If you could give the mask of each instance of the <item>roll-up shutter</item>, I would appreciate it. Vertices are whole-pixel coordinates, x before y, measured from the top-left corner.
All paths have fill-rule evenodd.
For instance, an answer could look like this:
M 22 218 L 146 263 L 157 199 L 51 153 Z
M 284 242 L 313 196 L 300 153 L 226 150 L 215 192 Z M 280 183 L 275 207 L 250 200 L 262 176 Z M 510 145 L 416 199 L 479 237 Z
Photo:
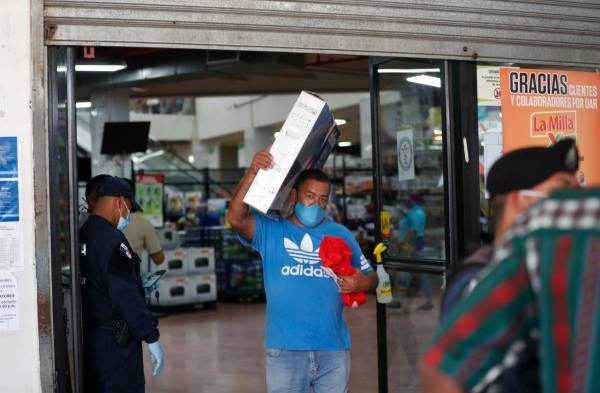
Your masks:
M 594 66 L 600 64 L 600 2 L 593 0 L 564 1 L 560 0 L 491 0 L 483 1 L 461 0 L 325 0 L 312 2 L 301 0 L 127 0 L 111 1 L 89 0 L 44 0 L 46 43 L 52 45 L 139 46 L 329 53 L 468 59 Z

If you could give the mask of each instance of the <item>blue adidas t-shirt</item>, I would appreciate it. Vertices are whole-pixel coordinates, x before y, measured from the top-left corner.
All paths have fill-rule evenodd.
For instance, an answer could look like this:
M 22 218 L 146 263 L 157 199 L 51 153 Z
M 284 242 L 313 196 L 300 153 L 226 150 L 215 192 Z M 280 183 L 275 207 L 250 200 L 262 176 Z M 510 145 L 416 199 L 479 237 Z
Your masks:
M 259 214 L 253 214 L 256 226 L 255 236 L 250 245 L 262 255 L 265 287 L 267 299 L 266 347 L 270 349 L 305 350 L 345 350 L 350 348 L 351 340 L 343 314 L 343 305 L 339 291 L 334 281 L 325 275 L 321 268 L 321 260 L 319 256 L 319 247 L 323 237 L 327 235 L 343 238 L 353 252 L 352 265 L 365 274 L 373 270 L 362 253 L 356 240 L 347 228 L 330 220 L 326 220 L 315 228 L 300 227 L 285 219 L 275 220 Z

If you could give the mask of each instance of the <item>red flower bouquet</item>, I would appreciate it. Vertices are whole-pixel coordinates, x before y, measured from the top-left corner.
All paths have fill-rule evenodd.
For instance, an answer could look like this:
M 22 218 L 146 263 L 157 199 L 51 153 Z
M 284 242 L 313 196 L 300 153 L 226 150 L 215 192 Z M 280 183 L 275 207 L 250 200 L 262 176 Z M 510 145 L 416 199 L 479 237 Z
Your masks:
M 356 269 L 351 265 L 352 255 L 352 251 L 342 238 L 330 236 L 325 236 L 320 244 L 319 255 L 322 261 L 322 269 L 337 282 L 338 277 L 351 276 L 357 273 Z M 343 303 L 348 307 L 355 308 L 365 303 L 367 299 L 366 293 L 362 292 L 357 292 L 353 293 L 345 293 L 341 294 Z

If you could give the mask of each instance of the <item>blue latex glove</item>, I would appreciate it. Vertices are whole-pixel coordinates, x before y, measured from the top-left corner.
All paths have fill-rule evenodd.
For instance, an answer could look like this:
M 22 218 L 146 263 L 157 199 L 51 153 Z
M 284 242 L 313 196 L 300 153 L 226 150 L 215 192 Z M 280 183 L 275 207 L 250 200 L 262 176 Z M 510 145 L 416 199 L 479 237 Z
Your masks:
M 156 283 L 150 287 L 143 287 L 144 291 L 144 293 L 146 296 L 150 294 L 159 288 L 159 282 L 161 281 L 156 281 Z M 141 279 L 143 284 L 151 275 L 152 277 L 153 273 L 147 272 L 141 274 Z
M 155 377 L 159 375 L 162 370 L 164 366 L 164 353 L 161 344 L 157 341 L 153 343 L 149 343 L 148 346 L 150 353 L 152 362 L 155 366 L 154 365 L 153 376 Z

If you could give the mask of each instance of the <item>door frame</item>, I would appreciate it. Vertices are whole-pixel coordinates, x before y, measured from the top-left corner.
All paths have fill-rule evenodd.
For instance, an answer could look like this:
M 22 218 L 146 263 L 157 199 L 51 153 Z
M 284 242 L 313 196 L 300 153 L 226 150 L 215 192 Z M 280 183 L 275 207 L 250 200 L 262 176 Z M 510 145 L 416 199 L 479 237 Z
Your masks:
M 78 196 L 76 159 L 77 141 L 75 87 L 75 47 L 47 47 L 48 105 L 48 150 L 50 237 L 52 245 L 50 271 L 52 279 L 50 285 L 52 296 L 52 311 L 53 327 L 55 388 L 57 392 L 83 392 L 83 353 L 80 276 L 79 269 L 78 222 Z M 63 276 L 60 254 L 60 245 L 68 247 L 66 254 L 69 259 L 69 278 Z M 58 211 L 68 216 L 68 239 L 64 239 Z M 69 319 L 66 314 L 66 305 L 64 292 L 70 292 Z M 67 183 L 62 185 L 60 173 L 67 173 Z M 63 51 L 64 64 L 58 64 L 59 51 Z M 65 90 L 64 97 L 58 97 L 58 88 Z M 61 148 L 66 160 L 57 159 Z M 68 200 L 68 207 L 63 206 Z M 70 357 L 69 348 L 73 349 Z M 65 76 L 59 76 L 63 71 Z M 67 147 L 61 146 L 63 142 Z
M 443 275 L 445 280 L 456 269 L 461 259 L 474 250 L 474 246 L 479 244 L 479 209 L 466 209 L 465 206 L 479 206 L 479 146 L 477 122 L 476 62 L 440 60 L 442 65 L 441 76 L 443 90 L 441 95 L 442 127 L 445 132 L 442 145 L 443 163 L 445 222 L 445 261 L 418 259 L 419 267 L 409 258 L 384 258 L 384 266 L 392 270 Z M 384 240 L 381 232 L 382 192 L 382 179 L 380 149 L 381 139 L 379 129 L 379 75 L 376 69 L 381 65 L 398 59 L 411 60 L 406 58 L 386 57 L 370 57 L 369 62 L 373 175 L 373 199 L 375 203 L 375 240 L 376 244 Z M 385 305 L 377 303 L 376 313 L 377 319 L 378 377 L 379 393 L 388 393 L 387 318 Z
M 446 211 L 446 262 L 441 268 L 438 260 L 430 264 L 431 268 L 421 269 L 406 263 L 411 261 L 387 261 L 386 266 L 394 269 L 443 275 L 454 270 L 458 260 L 465 254 L 467 240 L 472 241 L 474 228 L 478 228 L 478 215 L 473 215 L 473 210 L 459 209 L 460 195 L 476 192 L 477 201 L 479 185 L 477 176 L 473 179 L 473 164 L 478 164 L 478 145 L 476 111 L 476 93 L 470 95 L 458 90 L 466 87 L 475 92 L 475 62 L 441 60 L 443 67 L 442 79 L 445 87 L 441 99 L 442 113 L 442 125 L 446 132 L 443 144 L 443 154 L 446 160 L 443 167 L 445 195 L 444 199 Z M 75 289 L 71 310 L 74 317 L 68 327 L 72 333 L 71 344 L 74 348 L 73 367 L 73 392 L 80 392 L 83 386 L 83 373 L 80 282 L 78 264 L 77 182 L 76 163 L 76 145 L 75 73 L 74 68 L 76 47 L 67 47 L 69 65 L 67 75 L 67 123 L 69 150 L 69 179 L 71 263 L 72 273 L 69 284 Z M 380 142 L 378 113 L 379 99 L 379 78 L 375 68 L 386 62 L 399 59 L 410 60 L 404 57 L 369 57 L 369 71 L 371 106 L 371 125 L 374 187 L 373 200 L 376 206 L 375 235 L 376 242 L 382 241 L 380 217 L 382 196 L 380 187 L 381 181 L 379 146 Z M 377 304 L 378 392 L 388 392 L 387 334 L 385 305 Z M 49 189 L 53 191 L 53 174 L 58 163 L 53 160 L 52 139 L 52 112 L 54 83 L 51 71 L 48 67 L 48 161 L 50 177 Z M 56 343 L 62 333 L 56 311 L 64 305 L 62 298 L 56 298 L 56 285 L 61 286 L 60 266 L 55 266 L 56 259 L 51 258 L 53 303 L 54 339 Z M 50 192 L 49 198 L 50 212 L 49 216 L 50 228 L 54 228 L 53 221 L 57 219 L 51 208 L 56 208 L 57 194 Z M 468 142 L 468 150 L 471 158 L 470 165 L 461 164 L 463 136 Z M 47 65 L 51 65 L 52 52 L 66 47 L 62 46 L 55 47 L 49 46 L 47 50 Z M 468 221 L 470 233 L 460 233 Z M 51 232 L 51 244 L 56 244 L 55 239 Z M 460 108 L 470 108 L 466 113 Z M 55 371 L 57 371 L 57 359 L 55 358 Z M 56 357 L 56 348 L 52 353 Z

